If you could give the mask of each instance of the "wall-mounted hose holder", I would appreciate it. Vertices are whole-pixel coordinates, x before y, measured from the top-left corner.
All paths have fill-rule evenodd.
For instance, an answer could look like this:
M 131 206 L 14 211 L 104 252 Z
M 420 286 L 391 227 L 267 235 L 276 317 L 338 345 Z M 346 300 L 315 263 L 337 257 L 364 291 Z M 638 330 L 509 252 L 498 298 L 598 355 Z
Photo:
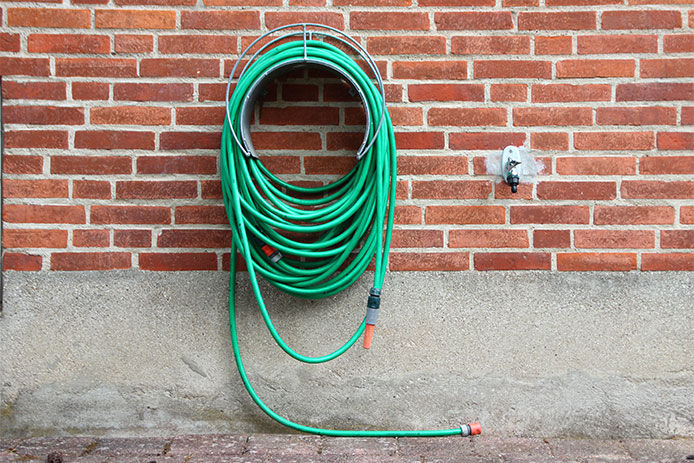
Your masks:
M 229 297 L 229 321 L 233 352 L 241 379 L 250 396 L 263 411 L 278 422 L 299 431 L 334 436 L 389 437 L 466 435 L 479 434 L 481 428 L 475 423 L 450 429 L 430 430 L 340 430 L 310 427 L 288 420 L 268 407 L 256 393 L 247 376 L 239 347 L 235 305 L 236 251 L 246 262 L 251 286 L 264 322 L 275 342 L 291 357 L 306 363 L 322 363 L 339 357 L 365 335 L 365 347 L 369 346 L 378 314 L 392 235 L 396 186 L 396 151 L 393 127 L 387 111 L 382 78 L 373 60 L 358 43 L 339 30 L 318 24 L 303 23 L 284 26 L 264 34 L 246 48 L 232 69 L 227 87 L 226 118 L 223 126 L 220 161 L 223 198 L 232 233 Z M 360 161 L 341 179 L 319 187 L 301 187 L 282 180 L 266 168 L 257 156 L 250 137 L 250 116 L 255 101 L 263 87 L 278 74 L 304 66 L 334 70 L 354 87 L 361 98 L 368 116 L 364 138 L 356 156 Z M 351 286 L 366 270 L 373 261 L 373 285 L 368 296 L 366 314 L 358 327 L 344 345 L 331 353 L 318 356 L 303 355 L 291 348 L 281 337 L 270 319 L 258 282 L 259 275 L 280 290 L 297 297 L 313 299 L 331 296 Z M 316 37 L 328 38 L 346 46 L 365 61 L 372 78 L 348 55 L 339 48 Z M 248 60 L 241 69 L 232 94 L 231 89 L 238 68 L 248 55 Z M 250 56 L 250 50 L 266 38 L 267 43 Z

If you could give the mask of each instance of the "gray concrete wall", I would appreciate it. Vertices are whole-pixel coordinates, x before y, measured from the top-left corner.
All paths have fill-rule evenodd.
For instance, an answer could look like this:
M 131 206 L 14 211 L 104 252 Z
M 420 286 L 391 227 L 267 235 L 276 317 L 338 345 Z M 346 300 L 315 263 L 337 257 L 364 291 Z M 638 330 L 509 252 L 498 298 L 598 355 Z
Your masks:
M 354 429 L 453 427 L 468 421 L 481 420 L 486 434 L 510 436 L 639 437 L 694 436 L 694 317 L 692 313 L 693 275 L 686 273 L 459 273 L 392 273 L 387 276 L 379 324 L 371 352 L 356 346 L 337 361 L 321 365 L 302 365 L 290 359 L 273 343 L 258 314 L 244 274 L 241 278 L 239 300 L 242 347 L 251 380 L 268 404 L 282 414 L 303 424 Z M 59 434 L 157 435 L 184 432 L 231 432 L 284 431 L 256 408 L 241 385 L 232 356 L 227 324 L 227 275 L 222 273 L 155 273 L 130 271 L 98 273 L 6 273 L 4 309 L 0 324 L 0 435 Z M 289 343 L 304 353 L 324 353 L 346 340 L 363 316 L 370 276 L 365 276 L 351 289 L 328 300 L 307 303 L 265 288 L 276 324 Z

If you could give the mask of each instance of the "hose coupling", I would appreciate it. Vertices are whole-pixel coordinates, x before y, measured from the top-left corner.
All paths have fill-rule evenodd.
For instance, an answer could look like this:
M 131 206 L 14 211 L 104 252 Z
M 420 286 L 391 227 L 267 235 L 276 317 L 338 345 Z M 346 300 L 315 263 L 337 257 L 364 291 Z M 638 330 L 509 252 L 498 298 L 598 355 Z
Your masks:
M 478 435 L 482 432 L 481 428 L 481 424 L 479 422 L 470 423 L 461 425 L 461 435 L 464 437 L 474 435 Z
M 367 302 L 366 324 L 363 348 L 369 349 L 371 346 L 375 324 L 377 322 L 380 305 L 380 300 L 381 290 L 374 287 L 372 287 L 369 293 L 369 296 Z
M 261 248 L 262 250 L 265 254 L 273 263 L 277 263 L 282 257 L 282 254 L 275 248 L 267 244 L 263 244 Z

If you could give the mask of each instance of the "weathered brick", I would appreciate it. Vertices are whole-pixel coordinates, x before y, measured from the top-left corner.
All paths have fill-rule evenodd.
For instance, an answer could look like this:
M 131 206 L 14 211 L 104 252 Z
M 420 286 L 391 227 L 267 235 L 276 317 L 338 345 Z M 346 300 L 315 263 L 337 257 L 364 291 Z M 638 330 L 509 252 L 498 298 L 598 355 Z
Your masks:
M 67 247 L 68 234 L 67 230 L 35 229 L 3 229 L 2 244 L 4 248 L 63 248 Z
M 494 252 L 490 253 L 482 252 L 474 252 L 474 262 L 475 270 L 479 270 L 483 271 L 490 270 L 549 270 L 551 267 L 551 254 L 538 252 Z
M 488 198 L 492 190 L 490 181 L 474 180 L 415 180 L 412 185 L 412 199 L 419 199 L 484 199 Z
M 130 157 L 126 156 L 52 156 L 50 159 L 50 168 L 52 174 L 73 174 L 96 175 L 107 175 L 130 174 L 132 171 L 132 162 Z
M 111 51 L 110 38 L 105 35 L 58 34 L 30 34 L 27 39 L 28 51 L 34 53 L 72 53 L 107 54 Z
M 176 12 L 164 10 L 129 10 L 125 9 L 109 10 L 96 9 L 95 12 L 95 27 L 105 29 L 174 29 L 176 26 Z
M 98 270 L 108 270 L 127 269 L 131 268 L 131 254 L 127 252 L 61 252 L 59 253 L 51 253 L 50 270 L 73 271 Z
M 590 219 L 590 210 L 588 206 L 577 206 L 571 205 L 561 206 L 547 205 L 543 206 L 534 205 L 530 206 L 510 206 L 510 218 L 512 224 L 528 224 L 532 223 L 543 224 L 588 224 Z
M 670 224 L 674 223 L 675 213 L 674 208 L 670 206 L 606 206 L 596 205 L 594 212 L 594 223 L 597 225 L 634 225 L 657 224 Z
M 389 258 L 389 266 L 392 271 L 457 271 L 469 269 L 469 253 L 465 252 L 425 253 L 418 252 L 414 253 L 392 252 Z
M 352 11 L 350 14 L 350 28 L 353 30 L 429 30 L 429 21 L 428 14 L 424 12 L 383 12 L 361 11 Z
M 694 253 L 643 253 L 641 259 L 641 269 L 644 271 L 694 271 Z
M 504 229 L 467 229 L 463 230 L 451 230 L 449 233 L 448 245 L 452 248 L 527 248 L 529 245 L 528 234 L 527 230 Z
M 636 270 L 636 254 L 632 253 L 557 253 L 557 269 L 560 271 L 627 271 Z
M 596 249 L 609 248 L 624 248 L 628 249 L 637 248 L 654 248 L 655 244 L 655 232 L 651 230 L 605 230 L 594 229 L 590 230 L 574 230 L 574 246 L 577 248 L 592 248 Z
M 169 125 L 171 121 L 170 109 L 161 107 L 123 106 L 110 106 L 108 107 L 95 107 L 90 109 L 90 123 L 95 124 L 124 125 Z
M 139 253 L 139 268 L 143 270 L 158 271 L 177 271 L 210 270 L 217 270 L 217 255 L 213 253 L 208 253 L 203 252 L 199 253 Z
M 434 16 L 435 23 L 438 30 L 508 30 L 513 28 L 513 19 L 510 11 L 488 12 L 436 12 Z
M 505 223 L 505 211 L 503 206 L 427 206 L 425 210 L 425 223 L 430 224 L 501 224 Z
M 70 205 L 43 205 L 21 204 L 6 204 L 3 208 L 3 220 L 12 223 L 65 223 L 82 224 L 86 222 L 86 218 L 84 206 Z
M 81 28 L 89 28 L 91 25 L 89 10 L 83 9 L 35 8 L 7 8 L 7 22 L 8 26 L 21 27 L 48 28 L 68 28 L 72 29 Z
M 104 205 L 92 205 L 90 213 L 90 223 L 97 224 L 169 224 L 171 221 L 171 212 L 169 207 L 157 206 L 126 206 Z

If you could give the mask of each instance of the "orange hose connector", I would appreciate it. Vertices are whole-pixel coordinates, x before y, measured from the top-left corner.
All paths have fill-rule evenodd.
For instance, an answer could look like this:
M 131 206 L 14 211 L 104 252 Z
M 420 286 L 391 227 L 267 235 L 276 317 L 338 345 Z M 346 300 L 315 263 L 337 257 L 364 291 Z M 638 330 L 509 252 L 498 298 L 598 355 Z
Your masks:
M 363 346 L 365 349 L 369 349 L 371 347 L 372 341 L 375 325 L 370 324 L 366 324 L 365 330 L 364 333 L 364 341 Z

